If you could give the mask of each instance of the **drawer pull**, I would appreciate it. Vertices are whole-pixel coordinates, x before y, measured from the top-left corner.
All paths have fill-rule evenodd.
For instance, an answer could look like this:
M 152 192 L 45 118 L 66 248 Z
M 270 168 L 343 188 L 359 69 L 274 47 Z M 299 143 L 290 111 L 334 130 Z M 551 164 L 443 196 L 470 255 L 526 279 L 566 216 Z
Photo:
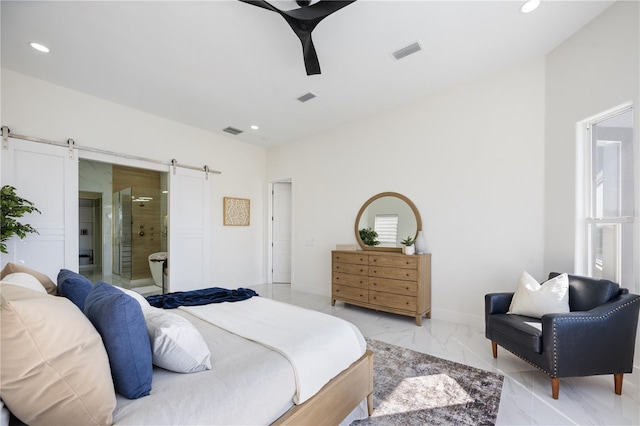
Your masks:
M 360 272 L 363 272 L 365 270 L 361 269 L 360 268 Z

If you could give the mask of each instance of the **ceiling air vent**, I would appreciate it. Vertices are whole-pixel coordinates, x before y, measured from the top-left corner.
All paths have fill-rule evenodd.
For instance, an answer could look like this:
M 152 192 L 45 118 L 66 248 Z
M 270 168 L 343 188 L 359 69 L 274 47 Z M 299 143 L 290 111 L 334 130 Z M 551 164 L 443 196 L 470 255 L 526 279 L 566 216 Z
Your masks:
M 392 56 L 397 60 L 399 60 L 405 57 L 420 51 L 422 50 L 422 48 L 419 42 L 415 42 L 393 52 L 392 51 Z
M 297 98 L 297 100 L 304 103 L 316 97 L 315 93 L 309 92 Z
M 222 130 L 230 134 L 237 135 L 243 132 L 244 131 L 228 126 L 230 127 L 228 127 Z

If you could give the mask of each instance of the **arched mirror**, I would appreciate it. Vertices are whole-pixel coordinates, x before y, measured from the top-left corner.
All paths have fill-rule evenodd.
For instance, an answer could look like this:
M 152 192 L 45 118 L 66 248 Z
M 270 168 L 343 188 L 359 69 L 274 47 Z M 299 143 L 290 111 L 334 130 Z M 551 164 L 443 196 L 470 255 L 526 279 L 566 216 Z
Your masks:
M 393 192 L 383 192 L 372 197 L 364 203 L 357 216 L 355 223 L 355 233 L 356 239 L 361 248 L 365 250 L 372 250 L 402 252 L 402 247 L 401 241 L 410 236 L 416 239 L 418 231 L 422 229 L 421 217 L 418 210 L 411 200 L 401 194 Z

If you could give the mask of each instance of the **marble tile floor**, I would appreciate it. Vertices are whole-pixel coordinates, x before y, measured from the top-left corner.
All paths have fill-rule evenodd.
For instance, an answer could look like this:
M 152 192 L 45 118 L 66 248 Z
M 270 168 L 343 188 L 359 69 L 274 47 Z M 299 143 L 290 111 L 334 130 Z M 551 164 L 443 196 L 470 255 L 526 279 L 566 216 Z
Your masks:
M 458 324 L 434 319 L 423 319 L 422 327 L 417 327 L 413 318 L 373 311 L 337 302 L 335 307 L 331 306 L 329 297 L 295 291 L 285 284 L 266 284 L 251 287 L 262 296 L 316 310 L 348 320 L 357 326 L 364 336 L 467 365 L 504 375 L 504 382 L 496 425 L 640 425 L 640 375 L 637 364 L 633 373 L 624 375 L 623 392 L 620 397 L 613 392 L 613 375 L 562 379 L 559 400 L 552 400 L 550 379 L 533 367 L 499 347 L 497 360 L 492 358 L 490 343 L 484 335 L 484 323 L 474 326 Z
M 156 285 L 152 278 L 136 280 L 133 281 L 118 275 L 111 275 L 105 276 L 98 274 L 91 270 L 81 270 L 79 273 L 85 276 L 94 283 L 102 281 L 124 288 L 130 289 L 135 291 L 146 297 L 155 294 L 162 294 L 162 288 Z

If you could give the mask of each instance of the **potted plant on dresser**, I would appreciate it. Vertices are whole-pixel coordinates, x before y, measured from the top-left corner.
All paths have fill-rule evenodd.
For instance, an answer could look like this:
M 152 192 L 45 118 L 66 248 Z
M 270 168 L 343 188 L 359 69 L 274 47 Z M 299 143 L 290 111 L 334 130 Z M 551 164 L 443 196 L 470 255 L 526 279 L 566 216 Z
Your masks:
M 407 255 L 413 255 L 415 252 L 415 245 L 414 247 L 415 240 L 413 237 L 409 236 L 407 238 L 401 241 L 401 243 L 405 246 L 403 249 L 403 253 Z

